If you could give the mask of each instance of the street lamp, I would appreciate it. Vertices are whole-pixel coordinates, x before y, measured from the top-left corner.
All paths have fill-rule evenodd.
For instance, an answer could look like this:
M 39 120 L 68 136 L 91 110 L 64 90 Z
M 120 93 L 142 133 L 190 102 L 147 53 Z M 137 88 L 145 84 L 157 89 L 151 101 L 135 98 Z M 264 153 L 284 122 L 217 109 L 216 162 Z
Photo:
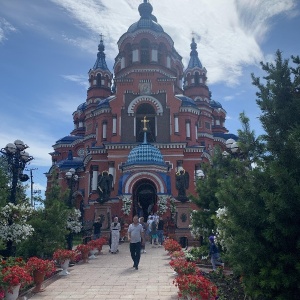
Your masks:
M 68 186 L 70 190 L 68 201 L 68 205 L 70 209 L 71 208 L 73 207 L 73 193 L 76 186 L 78 182 L 79 178 L 77 174 L 74 173 L 76 172 L 74 168 L 72 168 L 68 171 L 67 171 L 65 175 L 68 183 Z
M 228 151 L 223 151 L 222 154 L 224 158 L 225 156 L 225 158 L 229 156 L 230 155 L 238 155 L 240 149 L 238 144 L 239 143 L 234 140 L 234 139 L 231 138 L 229 139 L 225 142 L 226 147 Z
M 70 190 L 67 204 L 69 208 L 72 208 L 73 206 L 73 196 L 74 190 L 78 182 L 79 178 L 77 174 L 75 174 L 76 170 L 73 168 L 70 169 L 70 170 L 66 172 L 65 176 Z M 66 236 L 67 246 L 68 250 L 72 250 L 73 246 L 73 232 L 70 230 L 69 234 Z
M 29 178 L 28 174 L 23 174 L 23 171 L 27 163 L 34 159 L 29 153 L 25 151 L 28 147 L 22 140 L 17 140 L 13 143 L 8 143 L 5 148 L 1 148 L 0 152 L 6 156 L 9 168 L 12 174 L 11 194 L 10 195 L 9 202 L 16 204 L 16 192 L 18 181 L 19 180 L 22 182 L 26 182 Z

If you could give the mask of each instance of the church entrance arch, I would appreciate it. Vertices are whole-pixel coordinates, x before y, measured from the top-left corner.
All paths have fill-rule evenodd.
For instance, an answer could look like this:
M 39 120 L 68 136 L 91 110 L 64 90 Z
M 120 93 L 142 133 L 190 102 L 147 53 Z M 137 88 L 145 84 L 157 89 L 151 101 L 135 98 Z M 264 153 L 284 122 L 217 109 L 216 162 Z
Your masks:
M 133 215 L 139 215 L 139 217 L 143 216 L 146 222 L 149 214 L 155 209 L 157 200 L 157 191 L 154 183 L 150 180 L 146 179 L 142 179 L 135 183 L 134 187 L 133 188 Z

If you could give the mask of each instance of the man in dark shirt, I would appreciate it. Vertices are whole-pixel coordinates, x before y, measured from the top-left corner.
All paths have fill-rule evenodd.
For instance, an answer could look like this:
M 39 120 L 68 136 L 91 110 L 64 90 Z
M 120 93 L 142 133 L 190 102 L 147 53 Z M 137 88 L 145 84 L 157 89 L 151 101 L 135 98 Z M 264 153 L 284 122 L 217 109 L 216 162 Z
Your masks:
M 164 234 L 164 222 L 162 217 L 160 215 L 158 225 L 157 227 L 158 241 L 160 247 L 163 243 L 164 239 L 163 236 L 164 238 L 163 232 Z
M 100 217 L 94 222 L 93 226 L 94 230 L 93 239 L 95 240 L 99 238 L 100 238 L 101 233 L 101 229 L 102 225 Z

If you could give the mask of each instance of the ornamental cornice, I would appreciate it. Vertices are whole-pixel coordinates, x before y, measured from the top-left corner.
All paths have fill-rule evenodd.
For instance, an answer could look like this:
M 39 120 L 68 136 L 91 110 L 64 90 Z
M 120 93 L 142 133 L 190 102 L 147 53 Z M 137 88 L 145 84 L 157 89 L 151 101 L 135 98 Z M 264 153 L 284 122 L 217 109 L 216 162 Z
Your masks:
M 104 144 L 105 149 L 110 150 L 122 150 L 126 149 L 130 150 L 135 147 L 141 144 L 139 143 L 106 143 L 108 144 Z M 186 144 L 188 143 L 183 142 L 180 142 L 176 143 L 150 143 L 159 149 L 182 149 L 186 148 Z
M 206 137 L 207 138 L 214 139 L 214 136 L 212 134 L 200 132 L 200 134 L 198 131 L 198 137 Z
M 122 82 L 131 82 L 134 80 L 131 78 L 127 79 L 124 77 L 126 77 L 133 73 L 135 74 L 138 73 L 151 73 L 156 72 L 161 74 L 169 78 L 174 78 L 174 72 L 171 71 L 171 69 L 169 73 L 168 73 L 164 71 L 160 68 L 154 68 L 148 69 L 150 68 L 146 68 L 142 69 L 130 69 L 125 73 L 119 77 L 114 79 L 117 82 L 121 82 L 120 80 L 125 80 L 123 81 Z M 121 69 L 120 73 L 122 71 Z M 125 81 L 128 80 L 130 81 Z
M 172 49 L 174 45 L 174 42 L 170 36 L 165 32 L 158 32 L 148 29 L 139 29 L 133 32 L 134 33 L 127 32 L 122 35 L 117 43 L 120 50 L 120 48 L 125 39 L 131 39 L 132 41 L 138 36 L 136 35 L 147 33 L 153 36 L 156 40 L 160 38 L 161 37 L 165 38 L 168 42 L 170 45 Z
M 180 107 L 180 112 L 184 112 L 187 113 L 185 112 L 192 113 L 198 115 L 200 115 L 200 109 L 198 109 L 191 107 L 187 107 L 183 106 L 185 107 Z
M 128 107 L 127 113 L 129 114 L 127 115 L 134 115 L 136 106 L 140 103 L 145 102 L 151 103 L 156 109 L 157 116 L 158 115 L 162 115 L 163 113 L 163 108 L 160 102 L 155 98 L 151 96 L 140 96 L 132 100 Z
M 204 146 L 199 146 L 201 147 L 187 147 L 185 150 L 185 152 L 192 153 L 203 153 L 204 151 Z

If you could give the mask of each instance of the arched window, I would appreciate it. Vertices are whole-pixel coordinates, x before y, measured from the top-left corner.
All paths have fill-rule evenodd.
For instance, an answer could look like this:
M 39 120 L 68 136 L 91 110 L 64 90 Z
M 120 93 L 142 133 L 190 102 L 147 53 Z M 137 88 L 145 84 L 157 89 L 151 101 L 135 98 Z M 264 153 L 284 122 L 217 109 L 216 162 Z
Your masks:
M 150 44 L 148 40 L 146 39 L 142 39 L 140 43 L 140 47 L 141 63 L 144 64 L 149 64 L 150 60 Z
M 163 65 L 161 66 L 165 66 L 166 64 L 165 60 L 166 58 L 166 49 L 165 45 L 161 43 L 158 48 L 158 64 Z
M 96 84 L 97 86 L 101 86 L 101 75 L 102 74 L 98 73 L 96 79 L 97 77 L 96 81 L 97 79 Z
M 199 72 L 195 72 L 194 79 L 195 77 L 195 85 L 199 85 L 200 81 L 200 77 Z
M 147 120 L 148 121 L 146 125 L 147 127 L 147 141 L 150 142 L 155 142 L 156 140 L 156 126 L 155 121 L 156 123 L 155 116 L 155 110 L 153 106 L 147 103 L 143 103 L 138 106 L 138 107 L 136 111 L 136 141 L 139 142 L 143 142 L 144 136 L 144 130 L 143 132 L 144 124 L 143 122 L 145 115 Z
M 126 61 L 125 63 L 126 67 L 131 65 L 132 64 L 133 56 L 132 49 L 130 44 L 127 44 L 125 47 L 125 53 Z

